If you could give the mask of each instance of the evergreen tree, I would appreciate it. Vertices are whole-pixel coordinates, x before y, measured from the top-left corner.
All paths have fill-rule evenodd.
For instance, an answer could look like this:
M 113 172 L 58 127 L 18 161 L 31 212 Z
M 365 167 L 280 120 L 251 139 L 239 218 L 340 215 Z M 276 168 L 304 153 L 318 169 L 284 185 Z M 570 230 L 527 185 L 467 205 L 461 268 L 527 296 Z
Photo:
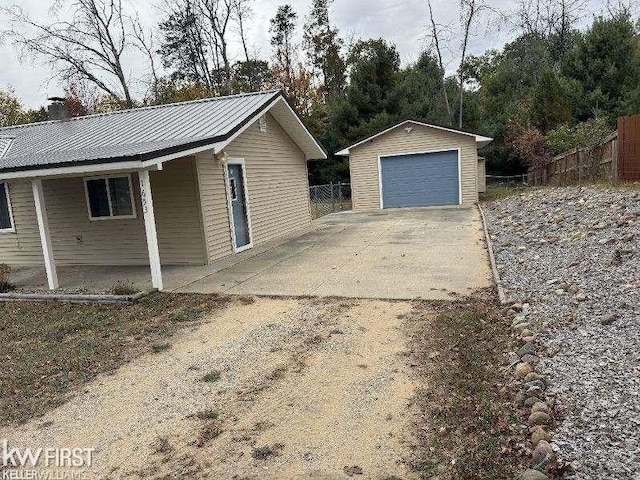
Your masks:
M 592 26 L 584 34 L 580 35 L 574 48 L 568 55 L 567 61 L 564 69 L 565 75 L 576 80 L 582 89 L 583 94 L 575 115 L 578 120 L 585 120 L 597 114 L 603 114 L 613 122 L 617 116 L 639 112 L 640 106 L 640 58 L 638 54 L 638 39 L 634 24 L 627 12 L 623 12 L 612 18 L 596 18 Z
M 304 40 L 304 46 L 307 51 L 307 55 L 316 75 L 319 79 L 320 87 L 324 96 L 329 99 L 337 97 L 344 88 L 346 79 L 345 74 L 345 62 L 341 55 L 342 41 L 338 34 L 338 30 L 331 27 L 329 17 L 329 6 L 332 0 L 313 0 L 312 8 L 309 20 L 305 25 Z

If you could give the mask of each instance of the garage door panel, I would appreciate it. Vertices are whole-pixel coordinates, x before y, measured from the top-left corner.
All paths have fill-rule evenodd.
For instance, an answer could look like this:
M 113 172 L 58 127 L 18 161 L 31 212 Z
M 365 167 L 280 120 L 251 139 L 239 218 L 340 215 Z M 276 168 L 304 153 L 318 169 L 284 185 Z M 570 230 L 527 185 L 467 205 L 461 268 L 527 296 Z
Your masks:
M 402 155 L 382 158 L 380 163 L 381 171 L 383 208 L 420 207 L 428 206 L 455 205 L 459 203 L 459 177 L 458 150 L 410 155 Z

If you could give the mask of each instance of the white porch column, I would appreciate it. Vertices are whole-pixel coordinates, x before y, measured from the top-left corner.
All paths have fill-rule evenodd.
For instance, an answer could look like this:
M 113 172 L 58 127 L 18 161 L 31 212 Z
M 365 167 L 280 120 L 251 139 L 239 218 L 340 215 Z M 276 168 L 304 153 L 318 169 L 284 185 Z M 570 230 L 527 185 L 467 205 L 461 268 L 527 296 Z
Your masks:
M 150 265 L 152 281 L 152 285 L 160 291 L 163 290 L 163 286 L 160 260 L 154 211 L 150 180 L 149 171 L 145 170 L 138 170 L 141 195 L 141 201 L 144 217 L 146 236 L 147 241 Z
M 40 236 L 46 271 L 49 289 L 53 290 L 58 288 L 59 284 L 57 274 L 49 231 L 48 220 L 43 192 L 42 179 L 34 179 L 32 182 L 32 187 Z

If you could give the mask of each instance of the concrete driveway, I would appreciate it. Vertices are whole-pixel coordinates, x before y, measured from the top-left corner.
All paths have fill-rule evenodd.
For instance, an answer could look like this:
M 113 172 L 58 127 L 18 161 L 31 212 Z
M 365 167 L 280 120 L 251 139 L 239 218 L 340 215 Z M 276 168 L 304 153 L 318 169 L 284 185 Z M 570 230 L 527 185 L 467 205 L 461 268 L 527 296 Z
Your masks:
M 267 243 L 233 256 L 226 257 L 210 265 L 194 266 L 162 266 L 165 290 L 178 292 L 289 296 L 333 296 L 384 299 L 449 299 L 470 293 L 479 288 L 491 286 L 489 264 L 485 250 L 480 218 L 477 209 L 442 208 L 438 209 L 407 209 L 364 214 L 348 212 L 329 215 L 315 220 L 310 227 L 291 237 Z M 130 282 L 139 288 L 150 288 L 149 266 L 59 266 L 58 271 L 61 288 L 67 292 L 108 292 L 119 281 Z M 46 289 L 46 277 L 43 267 L 24 267 L 12 269 L 12 283 L 28 291 Z
M 482 235 L 482 227 L 477 209 L 417 209 L 388 211 L 364 214 L 348 212 L 330 215 L 314 221 L 316 228 L 311 231 L 175 290 L 181 292 L 247 294 L 283 296 L 334 296 L 389 299 L 449 299 L 454 296 L 469 294 L 476 289 L 491 286 L 489 266 Z

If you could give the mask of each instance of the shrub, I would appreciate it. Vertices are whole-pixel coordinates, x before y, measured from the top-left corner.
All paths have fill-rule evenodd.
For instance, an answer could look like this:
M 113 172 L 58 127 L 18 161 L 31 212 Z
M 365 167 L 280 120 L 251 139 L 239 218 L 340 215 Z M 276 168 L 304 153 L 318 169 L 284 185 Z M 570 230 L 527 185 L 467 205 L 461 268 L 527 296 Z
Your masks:
M 114 285 L 111 289 L 111 293 L 114 295 L 132 295 L 138 293 L 139 289 L 135 287 L 133 283 L 129 282 L 119 281 L 114 284 Z
M 11 267 L 5 264 L 0 264 L 0 293 L 8 292 L 14 289 L 14 286 L 10 283 L 9 279 Z

